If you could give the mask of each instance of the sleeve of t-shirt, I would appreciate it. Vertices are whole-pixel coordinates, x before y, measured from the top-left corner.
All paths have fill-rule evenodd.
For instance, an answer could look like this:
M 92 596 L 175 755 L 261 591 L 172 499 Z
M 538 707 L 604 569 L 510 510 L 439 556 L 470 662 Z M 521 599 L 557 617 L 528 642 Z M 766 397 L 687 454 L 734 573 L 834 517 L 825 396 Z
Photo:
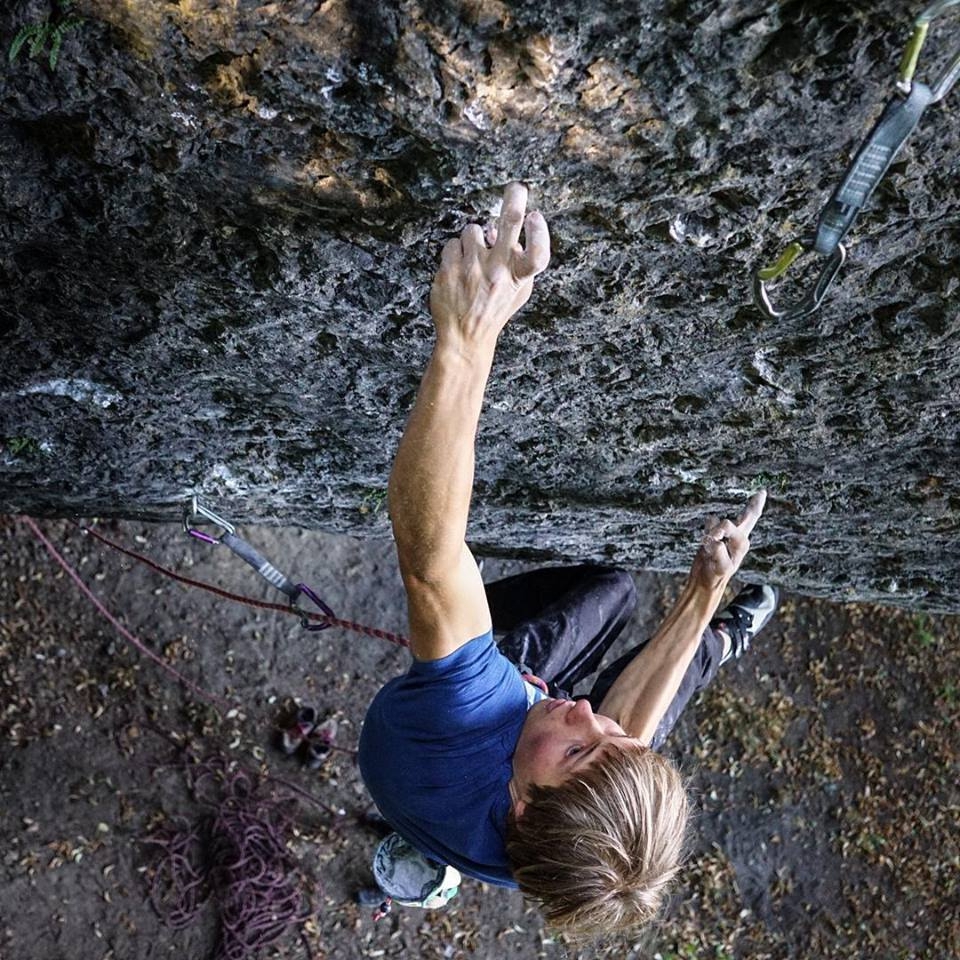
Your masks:
M 407 674 L 388 684 L 383 691 L 392 717 L 402 717 L 407 735 L 426 735 L 447 740 L 497 727 L 501 717 L 514 723 L 517 710 L 524 711 L 525 695 L 522 681 L 516 669 L 499 651 L 490 631 L 471 640 L 444 658 L 428 661 L 414 660 Z
M 515 667 L 500 653 L 490 632 L 473 639 L 440 661 L 414 661 L 407 673 L 388 682 L 372 701 L 361 732 L 359 758 L 363 778 L 385 816 L 384 805 L 397 803 L 397 790 L 403 790 L 408 810 L 418 807 L 417 796 L 447 790 L 451 799 L 458 794 L 495 791 L 495 784 L 505 784 L 509 777 L 510 760 L 526 714 L 526 696 L 523 681 Z

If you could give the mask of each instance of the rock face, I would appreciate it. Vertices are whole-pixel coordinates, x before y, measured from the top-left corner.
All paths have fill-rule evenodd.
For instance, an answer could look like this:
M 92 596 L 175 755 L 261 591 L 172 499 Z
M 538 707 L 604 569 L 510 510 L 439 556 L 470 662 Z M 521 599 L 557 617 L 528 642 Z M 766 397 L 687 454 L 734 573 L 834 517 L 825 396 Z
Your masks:
M 0 510 L 174 519 L 192 493 L 236 522 L 283 522 L 374 537 L 388 535 L 383 496 L 392 455 L 432 344 L 426 293 L 443 242 L 469 221 L 488 219 L 507 180 L 525 178 L 553 230 L 554 258 L 528 306 L 503 335 L 480 433 L 471 538 L 478 550 L 543 558 L 590 558 L 664 570 L 688 565 L 704 514 L 734 510 L 757 485 L 772 492 L 747 572 L 807 593 L 960 612 L 960 484 L 958 315 L 960 126 L 944 106 L 931 107 L 850 235 L 851 256 L 820 312 L 811 318 L 768 320 L 751 303 L 751 271 L 809 228 L 893 88 L 915 9 L 899 1 L 571 2 L 296 0 L 282 3 L 82 0 L 83 24 L 66 33 L 56 70 L 24 53 L 0 75 L 3 217 L 0 226 Z M 958 45 L 955 10 L 934 24 L 917 76 L 934 77 Z M 51 11 L 41 0 L 15 1 L 0 12 L 3 42 Z M 777 290 L 800 290 L 820 264 L 808 257 Z

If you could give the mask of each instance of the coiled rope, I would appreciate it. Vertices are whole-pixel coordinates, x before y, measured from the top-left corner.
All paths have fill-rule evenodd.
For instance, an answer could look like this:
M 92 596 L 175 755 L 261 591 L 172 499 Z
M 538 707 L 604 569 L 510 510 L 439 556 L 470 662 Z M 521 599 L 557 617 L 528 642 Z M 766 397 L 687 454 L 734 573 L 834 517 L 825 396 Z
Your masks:
M 188 772 L 191 791 L 206 811 L 193 822 L 168 822 L 142 841 L 156 848 L 158 856 L 153 865 L 148 896 L 156 912 L 167 925 L 177 930 L 192 924 L 209 902 L 216 908 L 219 928 L 214 960 L 242 960 L 262 950 L 314 916 L 316 912 L 306 899 L 295 859 L 286 847 L 293 825 L 292 798 L 263 790 L 259 779 L 242 769 L 233 769 L 226 759 L 217 757 L 196 762 Z

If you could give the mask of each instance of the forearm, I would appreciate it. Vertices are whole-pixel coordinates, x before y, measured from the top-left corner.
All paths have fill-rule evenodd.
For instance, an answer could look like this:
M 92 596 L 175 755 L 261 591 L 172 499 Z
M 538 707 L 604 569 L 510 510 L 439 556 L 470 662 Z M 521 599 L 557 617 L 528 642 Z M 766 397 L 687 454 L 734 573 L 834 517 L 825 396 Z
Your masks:
M 430 293 L 430 311 L 437 333 L 437 344 L 425 374 L 395 460 L 388 488 L 389 507 L 409 609 L 411 651 L 417 660 L 438 660 L 491 629 L 491 619 L 482 578 L 465 541 L 473 482 L 476 433 L 497 339 L 505 324 L 530 297 L 534 276 L 545 268 L 549 259 L 549 237 L 545 221 L 535 211 L 525 218 L 527 190 L 520 184 L 511 184 L 504 190 L 500 224 L 489 247 L 479 224 L 468 224 L 457 238 L 446 242 Z M 526 250 L 519 245 L 521 231 L 526 231 Z
M 619 676 L 598 708 L 598 712 L 615 719 L 630 735 L 649 743 L 660 720 L 670 705 L 697 650 L 702 636 L 723 597 L 724 583 L 708 588 L 687 582 L 680 597 L 657 632 L 647 645 Z
M 389 505 L 402 573 L 430 583 L 454 569 L 463 548 L 473 485 L 475 439 L 486 385 L 493 358 L 492 345 L 464 352 L 438 342 L 423 378 L 413 410 L 401 440 L 388 487 Z

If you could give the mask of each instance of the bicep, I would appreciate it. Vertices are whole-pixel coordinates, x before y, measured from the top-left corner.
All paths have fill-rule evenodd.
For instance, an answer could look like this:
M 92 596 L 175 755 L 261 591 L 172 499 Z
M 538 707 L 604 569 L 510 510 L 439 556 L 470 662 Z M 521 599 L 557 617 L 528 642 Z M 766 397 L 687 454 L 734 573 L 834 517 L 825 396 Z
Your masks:
M 402 571 L 408 602 L 410 645 L 413 656 L 419 660 L 436 660 L 448 655 L 474 638 L 488 632 L 493 626 L 481 575 L 476 563 L 467 546 L 463 544 L 456 562 L 433 578 L 426 580 Z

